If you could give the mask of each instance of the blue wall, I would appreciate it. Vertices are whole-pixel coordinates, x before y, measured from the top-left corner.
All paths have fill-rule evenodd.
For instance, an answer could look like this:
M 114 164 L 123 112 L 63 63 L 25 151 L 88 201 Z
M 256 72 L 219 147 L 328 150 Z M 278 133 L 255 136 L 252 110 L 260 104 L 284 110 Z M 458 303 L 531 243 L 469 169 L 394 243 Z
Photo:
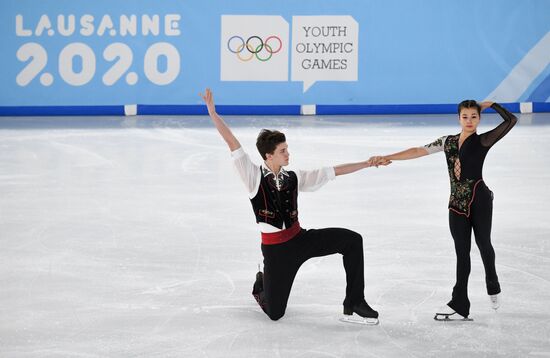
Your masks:
M 405 107 L 421 113 L 430 106 L 445 108 L 466 98 L 494 100 L 507 103 L 529 102 L 550 103 L 550 0 L 439 1 L 433 0 L 248 1 L 189 1 L 43 0 L 7 0 L 0 3 L 0 38 L 3 54 L 0 58 L 0 114 L 32 114 L 89 113 L 91 106 L 98 106 L 94 113 L 119 114 L 121 104 L 139 104 L 137 113 L 202 113 L 198 93 L 208 86 L 214 90 L 217 102 L 235 113 L 299 111 L 299 104 L 314 104 L 349 112 L 349 108 L 384 108 L 391 113 Z M 158 33 L 143 33 L 143 18 L 158 26 Z M 322 45 L 327 50 L 308 53 L 303 49 Z M 131 21 L 135 17 L 135 26 L 121 27 L 121 19 Z M 75 26 L 66 26 L 72 18 Z M 121 34 L 122 27 L 131 32 Z

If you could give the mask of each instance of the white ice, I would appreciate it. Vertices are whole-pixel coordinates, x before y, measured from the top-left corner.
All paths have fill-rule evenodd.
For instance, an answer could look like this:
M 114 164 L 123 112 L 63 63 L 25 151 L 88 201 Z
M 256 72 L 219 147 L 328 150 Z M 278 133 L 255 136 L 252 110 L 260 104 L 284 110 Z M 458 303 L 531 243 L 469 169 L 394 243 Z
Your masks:
M 469 288 L 472 323 L 450 323 L 433 321 L 434 312 L 449 300 L 455 273 L 455 257 L 446 208 L 450 187 L 443 153 L 336 178 L 317 192 L 300 194 L 300 221 L 305 229 L 335 226 L 351 228 L 364 236 L 366 299 L 380 314 L 380 326 L 361 326 L 339 322 L 346 281 L 339 254 L 311 260 L 303 265 L 295 280 L 285 317 L 274 323 L 259 309 L 250 292 L 261 254 L 259 235 L 245 190 L 233 169 L 228 150 L 207 117 L 53 118 L 0 118 L 0 357 L 511 357 L 550 357 L 550 114 L 522 115 L 519 124 L 488 153 L 483 176 L 495 195 L 492 239 L 502 291 L 502 306 L 496 313 L 491 309 L 484 282 L 484 273 L 477 247 L 472 243 L 472 269 Z M 351 162 L 428 143 L 443 135 L 460 131 L 453 115 L 422 116 L 320 117 L 244 117 L 226 118 L 248 153 L 259 163 L 254 140 L 260 128 L 276 128 L 285 131 L 291 155 L 291 168 L 307 168 Z M 484 114 L 480 133 L 494 127 L 501 118 Z

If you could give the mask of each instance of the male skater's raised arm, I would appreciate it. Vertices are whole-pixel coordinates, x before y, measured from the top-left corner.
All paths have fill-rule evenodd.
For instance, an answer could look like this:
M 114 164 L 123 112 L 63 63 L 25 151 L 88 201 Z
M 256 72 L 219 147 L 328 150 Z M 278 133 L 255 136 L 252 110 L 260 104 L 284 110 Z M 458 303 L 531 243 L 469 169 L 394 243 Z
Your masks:
M 239 142 L 230 129 L 224 121 L 216 112 L 216 111 L 211 90 L 207 88 L 204 94 L 200 94 L 206 105 L 208 110 L 208 112 L 218 131 L 226 142 L 229 148 L 232 152 L 242 147 Z

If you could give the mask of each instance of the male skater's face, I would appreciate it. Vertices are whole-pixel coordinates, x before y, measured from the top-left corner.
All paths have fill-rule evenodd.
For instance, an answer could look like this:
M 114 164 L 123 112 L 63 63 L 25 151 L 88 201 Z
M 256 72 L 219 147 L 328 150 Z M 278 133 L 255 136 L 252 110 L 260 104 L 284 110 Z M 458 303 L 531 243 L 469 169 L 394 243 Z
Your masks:
M 268 160 L 270 160 L 275 164 L 279 166 L 285 166 L 289 164 L 289 158 L 288 145 L 284 142 L 277 145 L 273 153 L 271 154 L 268 153 L 266 156 Z

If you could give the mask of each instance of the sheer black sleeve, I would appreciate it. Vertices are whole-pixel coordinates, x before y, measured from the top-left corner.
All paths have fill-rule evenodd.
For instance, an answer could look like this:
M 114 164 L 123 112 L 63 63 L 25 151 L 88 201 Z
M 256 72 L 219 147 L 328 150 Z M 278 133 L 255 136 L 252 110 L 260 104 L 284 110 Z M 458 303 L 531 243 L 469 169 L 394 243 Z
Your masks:
M 517 117 L 513 114 L 497 103 L 493 103 L 490 107 L 500 114 L 504 121 L 491 131 L 484 133 L 480 136 L 481 144 L 486 147 L 491 147 L 498 141 L 504 137 L 514 126 L 517 122 Z

